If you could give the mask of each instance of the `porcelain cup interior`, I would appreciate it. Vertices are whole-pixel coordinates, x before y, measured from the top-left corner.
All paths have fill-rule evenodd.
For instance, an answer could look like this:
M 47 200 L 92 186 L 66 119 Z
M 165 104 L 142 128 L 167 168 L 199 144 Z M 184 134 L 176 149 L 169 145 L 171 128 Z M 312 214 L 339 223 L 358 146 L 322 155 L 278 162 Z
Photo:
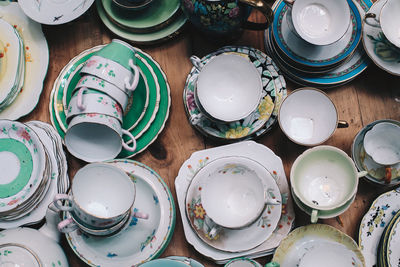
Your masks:
M 333 1 L 329 0 L 285 0 L 285 2 L 292 6 L 291 14 L 293 25 L 297 33 L 301 38 L 310 43 L 316 45 L 328 45 L 336 42 L 343 37 L 343 36 L 347 31 L 350 21 L 350 8 L 346 0 L 337 0 Z
M 75 91 L 69 103 L 66 117 L 67 123 L 75 116 L 82 114 L 95 113 L 102 114 L 116 118 L 122 125 L 123 117 L 123 112 L 120 104 L 108 95 L 102 92 L 81 87 L 79 90 Z
M 386 2 L 381 9 L 380 14 L 368 13 L 365 16 L 365 23 L 372 26 L 381 28 L 386 38 L 394 45 L 400 48 L 400 21 L 398 17 L 400 13 L 400 2 L 396 0 L 386 0 Z
M 121 124 L 116 118 L 101 114 L 93 113 L 86 114 L 82 114 L 72 117 L 65 135 L 65 144 L 69 152 L 76 157 L 87 162 L 96 162 L 114 159 L 120 152 L 123 148 L 129 151 L 134 151 L 136 148 L 136 143 L 135 139 L 130 132 L 121 128 Z M 132 145 L 130 146 L 122 139 L 122 135 L 126 135 L 132 141 Z
M 238 55 L 230 54 L 224 54 L 213 57 L 208 63 L 204 65 L 200 62 L 194 66 L 200 70 L 195 90 L 195 98 L 198 102 L 200 107 L 209 115 L 211 119 L 227 122 L 243 119 L 253 112 L 258 106 L 262 90 L 262 83 L 260 75 L 255 66 L 246 59 Z
M 336 147 L 328 146 L 318 146 L 307 150 L 296 159 L 292 166 L 290 174 L 290 180 L 293 192 L 298 199 L 307 206 L 315 210 L 332 210 L 344 205 L 348 201 L 356 194 L 359 177 L 367 173 L 358 173 L 356 168 L 350 157 L 344 152 Z
M 195 175 L 204 179 L 203 187 L 201 191 L 201 201 L 208 217 L 218 225 L 226 228 L 235 229 L 247 226 L 254 222 L 262 213 L 266 204 L 277 204 L 280 200 L 280 195 L 273 199 L 268 198 L 266 192 L 267 188 L 264 187 L 263 179 L 268 179 L 274 181 L 270 173 L 259 163 L 244 157 L 226 157 L 215 160 L 209 163 Z
M 373 126 L 373 128 L 366 133 L 363 141 L 363 145 L 366 152 L 376 163 L 387 166 L 397 164 L 400 160 L 400 127 L 394 124 L 385 122 L 381 122 Z
M 75 175 L 72 184 L 70 194 L 57 197 L 55 203 L 62 210 L 69 211 L 74 214 L 73 216 L 90 228 L 108 228 L 118 223 L 125 218 L 130 211 L 135 201 L 135 185 L 126 173 L 118 168 L 105 163 L 93 163 L 87 165 L 79 170 Z M 60 207 L 57 200 L 64 199 L 68 200 L 69 205 Z
M 123 111 L 125 111 L 129 101 L 131 94 L 124 91 L 120 89 L 114 85 L 104 80 L 94 76 L 90 75 L 84 75 L 80 80 L 76 86 L 72 93 L 73 94 L 82 88 L 92 89 L 106 94 L 112 98 L 119 103 Z
M 302 88 L 294 91 L 282 102 L 278 116 L 278 120 L 280 127 L 284 133 L 289 139 L 298 144 L 308 146 L 312 146 L 320 144 L 326 141 L 335 131 L 339 123 L 336 107 L 330 98 L 323 92 L 314 88 Z

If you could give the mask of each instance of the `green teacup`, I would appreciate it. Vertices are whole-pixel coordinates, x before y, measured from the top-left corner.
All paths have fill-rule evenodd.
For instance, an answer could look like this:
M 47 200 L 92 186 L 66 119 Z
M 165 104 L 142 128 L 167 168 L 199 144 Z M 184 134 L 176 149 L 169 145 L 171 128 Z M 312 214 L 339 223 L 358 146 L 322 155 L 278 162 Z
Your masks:
M 101 49 L 95 53 L 95 55 L 112 60 L 113 61 L 118 63 L 130 71 L 131 67 L 128 60 L 132 59 L 135 64 L 135 49 L 129 44 L 125 42 L 118 39 L 113 39 L 112 42 L 105 46 Z

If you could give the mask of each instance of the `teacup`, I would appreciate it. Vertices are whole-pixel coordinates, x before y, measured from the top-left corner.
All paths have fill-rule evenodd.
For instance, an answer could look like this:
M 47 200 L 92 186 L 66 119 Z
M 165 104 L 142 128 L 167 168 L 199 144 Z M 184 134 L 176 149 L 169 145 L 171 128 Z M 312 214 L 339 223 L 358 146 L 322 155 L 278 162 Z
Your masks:
M 227 38 L 231 38 L 238 35 L 242 29 L 259 30 L 264 30 L 272 23 L 274 14 L 267 2 L 260 0 L 181 0 L 182 4 L 182 8 L 185 14 L 193 25 L 201 31 L 214 37 Z M 262 13 L 266 18 L 266 23 L 255 23 L 247 21 L 251 11 L 251 7 L 253 7 Z
M 343 37 L 346 32 L 347 32 L 350 21 L 350 8 L 346 0 L 284 0 L 291 8 L 291 13 L 292 23 L 296 32 L 301 38 L 310 43 L 316 45 L 328 45 L 334 43 Z
M 135 185 L 127 174 L 119 168 L 103 163 L 91 163 L 78 170 L 74 177 L 71 188 L 70 194 L 57 194 L 54 199 L 54 203 L 59 210 L 64 211 L 70 211 L 73 215 L 90 228 L 99 229 L 108 228 L 119 223 L 128 215 L 134 204 L 136 190 Z M 67 205 L 60 204 L 60 200 L 67 200 Z
M 122 129 L 119 121 L 115 118 L 103 114 L 93 113 L 87 113 L 74 116 L 69 123 L 65 136 L 65 144 L 69 152 L 76 157 L 87 162 L 103 161 L 113 159 L 119 154 L 122 149 L 133 152 L 136 148 L 136 141 L 133 135 L 129 131 Z M 122 135 L 126 135 L 132 141 L 132 145 L 130 146 L 122 139 Z
M 114 85 L 106 81 L 94 76 L 90 75 L 84 75 L 80 80 L 76 86 L 72 93 L 72 94 L 76 93 L 74 92 L 81 89 L 81 88 L 86 89 L 93 89 L 103 93 L 105 93 L 111 97 L 120 104 L 121 107 L 123 111 L 125 111 L 129 101 L 129 99 L 131 96 Z
M 378 15 L 374 13 L 369 13 L 365 14 L 364 21 L 369 25 L 375 27 L 380 27 L 382 30 L 386 38 L 394 45 L 400 48 L 400 21 L 398 17 L 400 13 L 400 2 L 396 0 L 386 0 L 386 2 L 383 6 L 378 17 Z M 369 19 L 374 19 L 373 21 Z
M 290 174 L 290 180 L 293 193 L 302 203 L 312 209 L 311 216 L 311 222 L 314 223 L 318 220 L 318 213 L 322 210 L 326 211 L 336 209 L 345 205 L 356 194 L 359 178 L 366 175 L 368 172 L 358 172 L 352 160 L 344 151 L 332 146 L 318 146 L 307 150 L 296 159 L 292 166 Z
M 80 114 L 91 113 L 97 113 L 105 115 L 116 118 L 122 125 L 123 117 L 123 113 L 121 106 L 116 101 L 106 94 L 97 91 L 84 88 L 80 88 L 79 90 L 74 93 L 69 103 L 67 112 L 66 117 L 67 123 L 75 116 Z
M 258 106 L 262 92 L 262 83 L 260 75 L 255 66 L 246 59 L 238 55 L 230 54 L 224 54 L 213 57 L 205 66 L 198 57 L 192 56 L 191 60 L 193 64 L 200 72 L 198 76 L 195 91 L 195 99 L 200 109 L 211 119 L 227 122 L 243 119 L 253 112 Z
M 225 157 L 210 162 L 199 171 L 196 176 L 204 179 L 201 194 L 201 202 L 207 216 L 215 225 L 210 228 L 209 235 L 211 239 L 216 236 L 222 228 L 239 229 L 250 225 L 258 219 L 264 210 L 266 205 L 280 205 L 281 199 L 278 188 L 275 181 L 269 171 L 257 162 L 244 157 Z M 276 193 L 273 198 L 268 195 L 268 189 Z M 208 222 L 209 227 L 211 222 Z
M 299 89 L 293 91 L 281 104 L 278 116 L 278 120 L 280 127 L 286 136 L 292 141 L 298 144 L 306 146 L 313 146 L 323 143 L 331 137 L 337 128 L 343 128 L 348 127 L 348 123 L 344 121 L 339 120 L 336 108 L 332 100 L 323 91 L 313 88 L 306 87 Z

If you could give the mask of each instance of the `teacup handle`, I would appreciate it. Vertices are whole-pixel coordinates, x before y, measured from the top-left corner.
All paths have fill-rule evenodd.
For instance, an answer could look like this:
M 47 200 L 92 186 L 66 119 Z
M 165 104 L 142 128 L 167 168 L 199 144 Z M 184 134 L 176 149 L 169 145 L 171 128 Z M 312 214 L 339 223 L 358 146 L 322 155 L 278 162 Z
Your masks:
M 311 213 L 311 223 L 313 223 L 313 224 L 317 222 L 318 220 L 318 210 L 314 209 L 313 209 Z
M 392 175 L 392 168 L 390 166 L 386 166 L 385 169 L 385 182 L 386 184 L 390 184 L 391 183 Z
M 125 81 L 125 85 L 126 89 L 130 91 L 134 91 L 136 88 L 138 84 L 139 80 L 139 70 L 137 66 L 134 63 L 132 59 L 130 59 L 129 62 L 129 66 L 132 68 L 134 76 L 133 80 L 131 84 L 129 84 L 129 77 L 126 77 L 124 83 Z
M 285 3 L 286 4 L 290 6 L 294 6 L 293 5 L 295 1 L 296 0 L 283 0 Z
M 366 13 L 364 17 L 364 22 L 369 25 L 373 27 L 377 27 L 377 28 L 381 27 L 379 20 L 377 19 L 377 15 L 373 13 Z M 375 22 L 370 22 L 372 21 L 367 19 L 373 19 L 374 21 Z
M 190 58 L 190 60 L 193 66 L 195 67 L 197 71 L 201 71 L 201 70 L 204 66 L 204 64 L 202 63 L 200 58 L 194 55 L 193 54 Z
M 366 176 L 368 173 L 368 171 L 362 171 L 357 173 L 357 177 L 360 178 Z
M 126 143 L 123 140 L 122 143 L 122 147 L 126 150 L 132 152 L 134 152 L 136 149 L 137 144 L 136 141 L 135 137 L 128 131 L 124 129 L 122 129 L 122 133 L 123 135 L 127 135 L 132 141 L 132 146 L 130 146 Z
M 77 96 L 77 107 L 82 111 L 86 109 L 86 105 L 84 105 L 83 100 L 83 94 L 85 90 L 86 92 L 87 88 L 85 87 L 83 87 L 79 89 Z
M 348 128 L 349 126 L 348 122 L 343 120 L 339 120 L 338 123 L 337 127 L 340 128 Z
M 280 202 L 279 200 L 270 198 L 266 198 L 265 203 L 267 205 L 279 205 L 281 204 L 281 200 Z
M 239 0 L 239 2 L 241 2 L 250 6 L 261 12 L 266 18 L 266 23 L 258 23 L 247 21 L 245 22 L 243 26 L 245 29 L 254 30 L 264 30 L 268 28 L 272 23 L 274 19 L 274 13 L 269 5 L 263 0 Z
M 219 233 L 221 232 L 222 228 L 222 227 L 213 222 L 211 218 L 209 218 L 206 214 L 203 227 L 203 232 L 208 235 L 208 237 L 212 240 L 217 239 Z
M 57 208 L 62 211 L 69 211 L 73 210 L 73 207 L 71 206 L 65 206 L 59 203 L 61 202 L 58 201 L 67 200 L 71 202 L 72 202 L 72 196 L 71 196 L 67 194 L 56 194 L 54 197 L 53 202 L 56 207 Z
M 269 263 L 268 263 L 264 266 L 267 267 L 280 267 L 280 264 L 276 262 L 271 262 Z
M 147 220 L 149 217 L 150 216 L 146 213 L 140 212 L 134 212 L 132 216 L 136 218 L 145 219 Z
M 77 224 L 76 224 L 71 217 L 60 222 L 57 226 L 58 230 L 62 233 L 68 233 L 74 231 L 79 228 Z

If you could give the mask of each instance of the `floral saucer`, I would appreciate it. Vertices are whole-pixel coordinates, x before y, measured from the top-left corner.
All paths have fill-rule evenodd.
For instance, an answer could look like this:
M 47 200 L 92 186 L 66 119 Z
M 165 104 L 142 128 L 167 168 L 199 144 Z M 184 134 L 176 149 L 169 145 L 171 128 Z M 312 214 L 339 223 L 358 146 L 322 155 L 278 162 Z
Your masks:
M 374 27 L 364 22 L 363 25 L 363 44 L 366 51 L 368 55 L 376 65 L 391 74 L 399 76 L 400 74 L 400 49 L 394 45 L 390 43 L 384 35 L 381 28 Z M 369 12 L 372 13 L 379 14 L 386 1 L 376 1 L 371 7 Z
M 42 31 L 41 25 L 27 17 L 16 2 L 0 1 L 0 17 L 11 24 L 15 25 L 24 42 L 25 54 L 25 76 L 23 89 L 17 96 L 11 105 L 10 105 L 0 112 L 0 119 L 10 119 L 15 120 L 31 112 L 38 103 L 43 87 L 43 82 L 46 76 L 49 60 L 49 52 L 47 42 Z
M 90 236 L 80 232 L 76 231 L 66 234 L 67 240 L 72 249 L 81 260 L 91 266 L 136 266 L 152 259 L 159 257 L 170 241 L 175 226 L 176 214 L 173 198 L 171 193 L 167 186 L 161 177 L 149 167 L 133 160 L 119 160 L 109 161 L 109 163 L 124 170 L 131 178 L 136 185 L 137 190 L 134 206 L 137 210 L 145 212 L 149 215 L 149 220 L 144 220 L 132 219 L 129 226 L 117 234 L 109 237 L 102 237 Z
M 92 4 L 93 4 L 94 0 L 76 0 L 72 1 L 66 0 L 59 0 L 55 1 L 49 0 L 19 0 L 18 3 L 26 15 L 32 19 L 42 24 L 55 25 L 66 23 L 71 21 L 75 19 L 80 16 L 87 11 Z
M 374 183 L 382 185 L 391 186 L 395 185 L 400 184 L 400 163 L 391 166 L 392 176 L 391 183 L 386 185 L 385 180 L 385 166 L 380 165 L 373 161 L 373 160 L 365 151 L 363 146 L 363 142 L 365 134 L 375 125 L 381 122 L 387 122 L 395 124 L 400 126 L 400 122 L 393 120 L 378 120 L 369 124 L 362 129 L 355 137 L 352 144 L 351 155 L 357 167 L 360 171 L 369 171 L 365 178 Z
M 273 170 L 282 198 L 282 210 L 280 219 L 276 228 L 268 239 L 260 245 L 247 251 L 234 253 L 216 249 L 210 246 L 199 238 L 186 216 L 181 216 L 186 239 L 198 252 L 220 264 L 224 264 L 231 259 L 244 256 L 250 258 L 259 257 L 272 254 L 274 250 L 285 236 L 289 233 L 292 227 L 294 219 L 294 214 L 290 191 L 287 182 L 281 159 L 277 156 L 267 147 L 252 141 L 245 141 L 237 143 L 218 147 L 204 150 L 193 153 L 189 159 L 184 162 L 180 169 L 177 177 L 175 181 L 175 185 L 180 213 L 185 215 L 186 205 L 185 207 L 186 192 L 196 172 L 204 166 L 210 161 L 223 157 L 230 156 L 244 156 L 256 161 L 269 170 Z
M 379 196 L 372 204 L 370 208 L 361 220 L 359 231 L 358 242 L 365 259 L 366 266 L 376 266 L 377 262 L 377 254 L 380 240 L 383 233 L 388 224 L 396 213 L 400 210 L 400 188 L 387 192 Z
M 236 141 L 261 135 L 271 128 L 276 121 L 277 112 L 283 99 L 286 95 L 286 89 L 283 77 L 279 74 L 279 70 L 273 63 L 270 58 L 260 51 L 249 47 L 244 47 L 226 46 L 202 58 L 202 62 L 205 63 L 215 56 L 221 54 L 233 53 L 241 56 L 251 61 L 261 75 L 263 87 L 263 92 L 257 109 L 247 117 L 241 120 L 229 123 L 217 122 L 211 120 L 202 114 L 194 99 L 194 93 L 199 72 L 194 66 L 187 78 L 183 94 L 183 102 L 191 125 L 205 135 L 214 138 L 232 141 Z

